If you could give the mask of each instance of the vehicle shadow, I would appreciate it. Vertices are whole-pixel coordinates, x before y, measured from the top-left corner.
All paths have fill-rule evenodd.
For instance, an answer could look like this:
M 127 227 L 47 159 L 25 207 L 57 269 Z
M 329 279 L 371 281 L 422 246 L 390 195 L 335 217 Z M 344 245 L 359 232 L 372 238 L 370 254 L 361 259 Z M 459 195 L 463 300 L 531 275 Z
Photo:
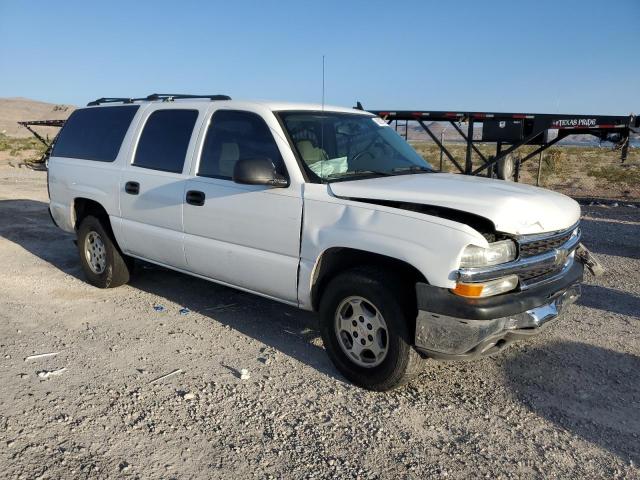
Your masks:
M 78 279 L 82 279 L 82 270 L 77 258 L 77 251 L 73 241 L 75 237 L 57 228 L 49 216 L 48 203 L 26 199 L 0 200 L 0 236 L 22 247 L 39 258 L 49 263 L 65 273 Z
M 220 324 L 227 326 L 307 365 L 330 377 L 342 382 L 344 381 L 331 363 L 324 350 L 319 335 L 316 315 L 284 304 L 184 274 L 143 262 L 138 262 L 136 272 L 129 284 L 132 287 L 186 307 L 191 311 L 202 315 Z
M 638 412 L 640 397 L 640 357 L 578 342 L 566 341 L 555 341 L 536 348 L 524 348 L 520 353 L 509 358 L 504 369 L 506 379 L 516 397 L 534 413 L 600 447 L 608 450 L 626 461 L 640 462 L 640 443 L 638 436 L 640 429 L 640 416 Z
M 582 287 L 582 294 L 577 304 L 591 308 L 613 312 L 632 317 L 640 318 L 640 297 L 636 296 L 632 294 L 604 286 L 583 284 Z
M 143 262 L 137 262 L 136 271 L 130 282 L 130 286 L 184 306 L 216 322 L 234 329 L 314 368 L 320 372 L 339 381 L 344 382 L 329 360 L 319 338 L 316 315 L 283 304 Z M 0 200 L 0 236 L 22 247 L 34 255 L 66 273 L 84 281 L 84 276 L 77 257 L 77 250 L 73 243 L 74 236 L 66 233 L 56 227 L 49 217 L 47 204 L 39 201 L 21 199 L 17 200 Z

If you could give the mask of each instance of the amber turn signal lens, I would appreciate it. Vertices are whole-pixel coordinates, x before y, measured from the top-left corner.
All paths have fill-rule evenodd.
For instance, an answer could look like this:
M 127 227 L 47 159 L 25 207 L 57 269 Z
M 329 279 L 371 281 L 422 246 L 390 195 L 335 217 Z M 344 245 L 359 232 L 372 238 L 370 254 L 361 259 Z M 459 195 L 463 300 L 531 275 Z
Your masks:
M 452 291 L 456 294 L 460 296 L 469 297 L 481 297 L 484 286 L 483 284 L 470 284 L 458 283 Z
M 457 283 L 455 288 L 451 290 L 454 294 L 465 297 L 474 298 L 478 298 L 487 297 L 510 291 L 516 288 L 519 282 L 517 275 L 511 275 L 501 278 L 480 283 L 465 283 L 461 282 Z

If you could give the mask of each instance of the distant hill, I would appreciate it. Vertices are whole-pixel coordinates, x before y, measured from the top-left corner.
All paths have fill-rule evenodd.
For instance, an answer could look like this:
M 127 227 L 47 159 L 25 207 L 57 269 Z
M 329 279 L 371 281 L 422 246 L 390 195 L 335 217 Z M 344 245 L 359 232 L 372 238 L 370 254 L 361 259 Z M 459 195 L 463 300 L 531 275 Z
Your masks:
M 76 107 L 71 105 L 55 104 L 38 101 L 25 98 L 15 97 L 17 98 L 0 98 L 0 133 L 13 137 L 27 137 L 32 134 L 23 127 L 17 124 L 18 121 L 41 120 L 51 120 L 66 119 Z M 55 136 L 59 129 L 51 127 L 40 127 L 36 130 L 43 135 Z
M 447 142 L 463 141 L 462 138 L 450 123 L 446 122 L 428 122 L 427 125 L 437 138 Z M 408 139 L 415 141 L 431 141 L 430 137 L 426 133 L 421 126 L 414 122 L 410 122 L 408 130 Z M 481 138 L 482 130 L 481 125 L 474 125 L 474 139 L 478 140 Z M 398 133 L 404 135 L 405 127 L 404 122 L 400 122 L 397 128 Z M 467 124 L 463 124 L 461 128 L 466 136 L 467 130 Z M 395 129 L 395 122 L 390 125 Z

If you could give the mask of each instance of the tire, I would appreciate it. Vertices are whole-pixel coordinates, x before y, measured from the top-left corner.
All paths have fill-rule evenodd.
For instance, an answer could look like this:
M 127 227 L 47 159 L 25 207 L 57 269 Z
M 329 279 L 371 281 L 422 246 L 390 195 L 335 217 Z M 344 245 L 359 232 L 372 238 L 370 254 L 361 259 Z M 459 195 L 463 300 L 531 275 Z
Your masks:
M 499 179 L 510 181 L 514 180 L 515 170 L 515 161 L 513 156 L 510 154 L 500 159 L 496 164 L 497 170 L 497 175 Z
M 81 222 L 77 234 L 77 243 L 80 261 L 88 283 L 99 288 L 113 288 L 125 284 L 129 281 L 133 266 L 133 260 L 122 253 L 116 243 L 110 226 L 93 216 L 87 216 Z
M 369 390 L 386 391 L 403 385 L 417 374 L 422 363 L 422 359 L 412 346 L 413 335 L 412 330 L 415 323 L 415 299 L 408 293 L 412 291 L 410 287 L 406 288 L 401 278 L 377 269 L 367 268 L 357 268 L 340 274 L 330 281 L 322 296 L 320 304 L 320 331 L 328 355 L 335 366 L 352 383 Z M 378 329 L 374 328 L 378 333 L 371 342 L 369 321 L 376 324 L 380 323 L 379 314 L 386 330 L 385 336 L 380 334 L 384 328 Z M 377 355 L 373 352 L 379 349 L 386 343 L 386 353 Z M 368 344 L 362 348 L 362 353 L 355 354 L 360 347 L 355 345 L 357 341 Z M 350 338 L 353 349 L 347 349 Z M 354 331 L 347 333 L 346 328 L 351 328 L 350 323 Z M 359 314 L 360 309 L 365 312 L 364 316 Z M 353 325 L 357 318 L 359 326 Z

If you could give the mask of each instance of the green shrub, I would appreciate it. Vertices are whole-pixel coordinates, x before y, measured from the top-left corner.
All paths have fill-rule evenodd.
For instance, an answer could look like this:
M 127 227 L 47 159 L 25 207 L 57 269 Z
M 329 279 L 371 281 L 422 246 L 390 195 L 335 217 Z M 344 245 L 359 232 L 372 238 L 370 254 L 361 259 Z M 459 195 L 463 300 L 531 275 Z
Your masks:
M 604 180 L 610 183 L 621 183 L 629 185 L 640 185 L 640 169 L 636 167 L 627 167 L 610 165 L 608 166 L 603 166 L 591 168 L 587 171 L 588 176 Z

